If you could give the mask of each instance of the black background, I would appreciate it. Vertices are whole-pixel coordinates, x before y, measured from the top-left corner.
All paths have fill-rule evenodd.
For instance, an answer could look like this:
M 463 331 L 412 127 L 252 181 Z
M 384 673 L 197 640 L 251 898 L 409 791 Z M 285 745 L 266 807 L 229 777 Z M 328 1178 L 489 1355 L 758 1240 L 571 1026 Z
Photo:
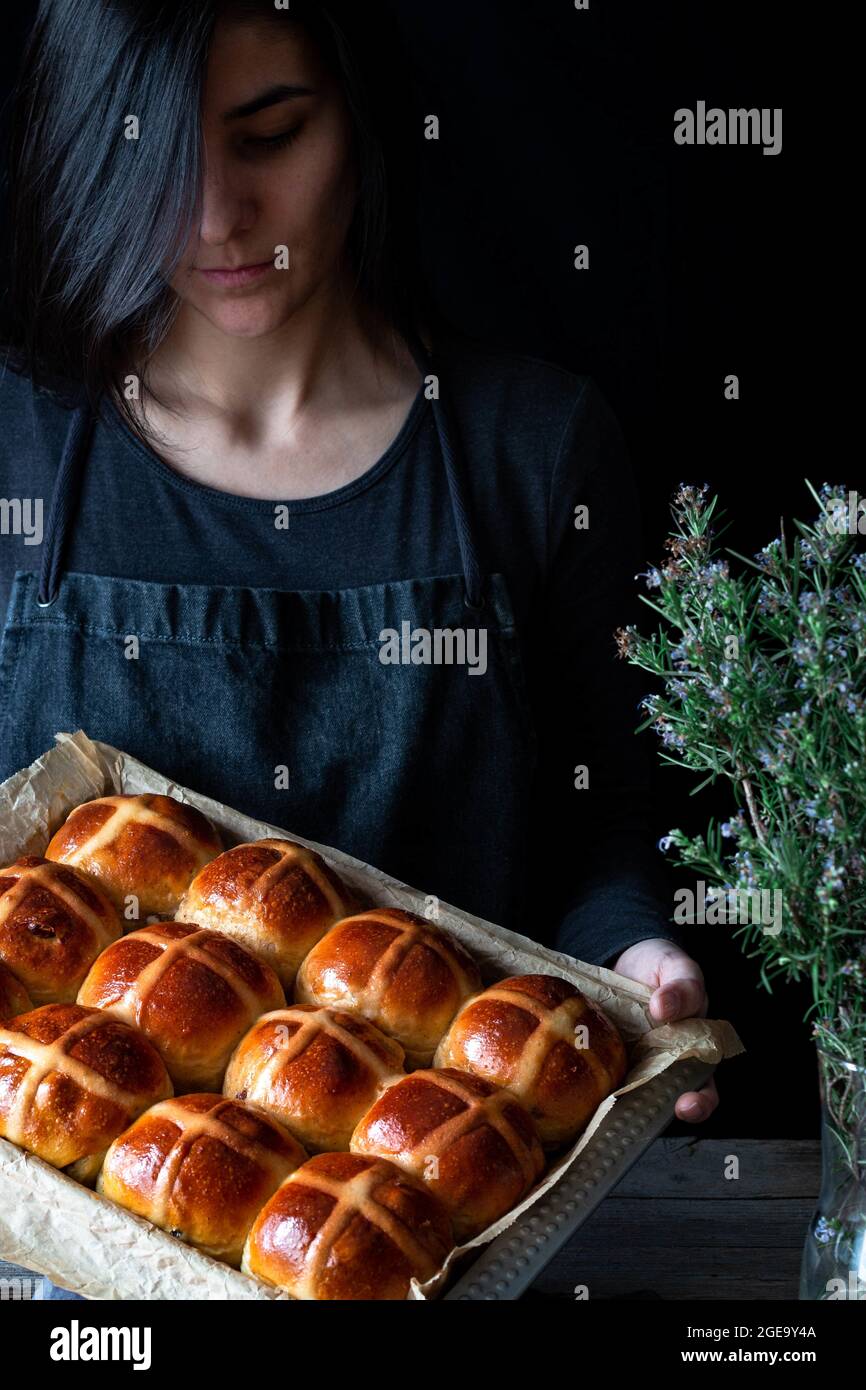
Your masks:
M 424 229 L 428 270 L 446 315 L 473 336 L 591 373 L 613 404 L 627 437 L 644 505 L 646 559 L 660 561 L 671 492 L 680 480 L 709 482 L 734 525 L 728 542 L 748 555 L 778 533 L 779 516 L 810 516 L 812 509 L 803 478 L 824 482 L 819 465 L 803 465 L 804 398 L 795 368 L 797 287 L 790 274 L 795 226 L 786 172 L 799 139 L 795 120 L 783 127 L 783 153 L 767 157 L 759 147 L 679 147 L 673 142 L 674 111 L 682 106 L 783 108 L 781 39 L 791 14 L 776 0 L 729 0 L 722 6 L 683 0 L 591 0 L 588 12 L 574 10 L 573 0 L 393 0 L 428 111 L 441 119 L 441 139 L 425 144 Z M 806 1136 L 818 1131 L 817 1069 L 804 1015 L 810 1000 L 808 989 L 779 983 L 771 996 L 759 986 L 758 963 L 745 959 L 728 926 L 688 928 L 707 977 L 711 1016 L 732 1019 L 748 1052 L 719 1069 L 721 1106 L 699 1135 Z M 723 787 L 689 798 L 692 774 L 658 764 L 656 835 L 676 826 L 695 833 L 732 805 Z M 20 38 L 33 7 L 26 5 L 7 18 L 0 82 L 7 92 Z M 573 248 L 583 242 L 590 247 L 590 272 L 573 269 Z M 741 400 L 725 401 L 724 378 L 734 372 L 740 379 Z M 670 1134 L 693 1132 L 676 1123 Z
M 429 144 L 424 222 L 428 268 L 447 316 L 475 335 L 593 374 L 612 403 L 625 430 L 642 495 L 647 560 L 661 560 L 671 493 L 681 480 L 710 483 L 733 525 L 726 543 L 749 555 L 777 534 L 780 515 L 810 517 L 813 505 L 803 481 L 802 400 L 795 395 L 795 293 L 788 274 L 794 232 L 785 173 L 798 132 L 783 125 L 783 152 L 771 157 L 756 147 L 682 147 L 673 143 L 674 111 L 684 106 L 783 108 L 781 39 L 792 19 L 779 3 L 755 0 L 705 6 L 692 0 L 590 0 L 589 11 L 575 11 L 572 1 L 438 0 L 434 6 L 394 0 L 431 111 L 441 118 L 440 140 Z M 675 1123 L 669 1134 L 807 1136 L 819 1132 L 815 1053 L 804 1017 L 812 997 L 808 988 L 778 982 L 772 995 L 759 985 L 759 962 L 745 957 L 729 926 L 686 927 L 707 977 L 711 1016 L 731 1019 L 748 1051 L 720 1068 L 717 1080 L 722 1101 L 716 1115 L 697 1130 Z M 700 777 L 659 762 L 656 778 L 657 835 L 677 826 L 694 834 L 732 807 L 724 786 L 689 797 Z M 590 272 L 573 269 L 573 247 L 590 246 Z M 732 372 L 740 377 L 740 401 L 724 400 L 724 380 Z M 690 880 L 671 870 L 671 892 Z M 650 631 L 654 614 L 643 608 L 642 627 Z

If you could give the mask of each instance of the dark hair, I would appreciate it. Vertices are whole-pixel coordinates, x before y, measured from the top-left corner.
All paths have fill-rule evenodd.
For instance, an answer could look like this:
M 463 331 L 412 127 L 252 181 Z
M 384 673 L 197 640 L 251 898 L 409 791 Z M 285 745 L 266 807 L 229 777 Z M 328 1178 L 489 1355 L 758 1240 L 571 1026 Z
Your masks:
M 357 291 L 376 326 L 405 335 L 432 315 L 419 265 L 416 156 L 422 128 L 405 71 L 406 63 L 385 5 L 374 0 L 291 0 L 290 10 L 277 10 L 269 0 L 40 0 L 14 97 L 10 143 L 9 286 L 1 323 L 9 364 L 68 403 L 85 395 L 93 405 L 104 392 L 112 396 L 131 426 L 142 431 L 121 391 L 133 345 L 146 361 L 168 332 L 178 304 L 168 284 L 199 214 L 202 165 L 199 119 L 202 83 L 213 26 L 222 15 L 302 24 L 312 33 L 326 62 L 340 75 L 353 123 L 361 189 L 348 243 Z M 147 141 L 123 140 L 124 120 L 133 112 L 150 133 Z

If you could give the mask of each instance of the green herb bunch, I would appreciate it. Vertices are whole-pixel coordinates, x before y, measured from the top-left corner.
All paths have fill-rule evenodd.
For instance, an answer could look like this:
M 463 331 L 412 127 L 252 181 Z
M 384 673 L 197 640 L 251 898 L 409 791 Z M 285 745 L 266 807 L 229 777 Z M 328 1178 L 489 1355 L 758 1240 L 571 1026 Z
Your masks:
M 708 499 L 709 487 L 681 486 L 672 503 L 673 524 L 663 564 L 642 576 L 654 596 L 642 596 L 663 622 L 651 637 L 631 626 L 616 633 L 620 655 L 662 680 L 663 692 L 645 698 L 646 721 L 661 736 L 663 760 L 705 774 L 693 794 L 722 776 L 732 783 L 735 814 L 692 839 L 673 829 L 660 845 L 675 863 L 701 873 L 715 891 L 726 895 L 781 890 L 782 928 L 774 935 L 752 921 L 736 929 L 748 955 L 761 957 L 761 979 L 769 990 L 774 977 L 812 980 L 812 1031 L 822 1049 L 859 1066 L 866 1065 L 866 685 L 866 557 L 851 516 L 849 489 L 824 485 L 818 493 L 807 483 L 820 512 L 813 524 L 794 522 L 795 535 L 781 534 L 752 559 L 719 546 L 717 498 Z

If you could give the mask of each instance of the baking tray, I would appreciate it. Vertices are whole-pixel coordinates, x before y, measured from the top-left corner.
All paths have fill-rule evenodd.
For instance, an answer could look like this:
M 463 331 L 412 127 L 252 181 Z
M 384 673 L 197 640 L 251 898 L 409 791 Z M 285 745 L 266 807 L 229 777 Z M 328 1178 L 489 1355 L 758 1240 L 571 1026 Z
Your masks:
M 454 1253 L 451 1270 L 442 1269 L 437 1287 L 414 1288 L 410 1298 L 516 1299 L 670 1122 L 677 1095 L 702 1083 L 722 1057 L 735 1055 L 743 1047 L 729 1023 L 696 1021 L 654 1029 L 650 1055 L 636 1068 L 657 1070 L 606 1102 L 591 1123 L 582 1149 L 540 1194 L 528 1199 L 515 1218 L 504 1218 L 488 1243 Z M 81 732 L 56 735 L 57 747 L 1 786 L 8 804 L 5 848 L 18 854 L 31 839 L 35 848 L 73 805 L 119 785 L 125 790 L 161 790 L 190 801 L 232 834 L 231 842 L 284 833 L 322 852 L 350 884 L 370 892 L 373 879 L 382 901 L 420 911 L 421 892 L 333 849 L 257 822 L 173 782 L 116 748 L 91 741 Z M 441 903 L 442 923 L 470 945 L 484 973 L 484 961 L 493 967 L 492 976 L 550 969 L 590 991 L 615 987 L 624 1009 L 645 1011 L 649 990 Z M 202 1291 L 191 1298 L 275 1296 L 246 1288 L 247 1280 L 195 1251 L 178 1252 L 176 1242 L 148 1224 L 124 1212 L 122 1241 L 139 1243 L 149 1267 L 150 1286 L 137 1296 L 158 1298 L 173 1266 Z M 56 1213 L 58 1175 L 37 1160 L 10 1149 L 5 1161 L 23 1163 L 26 1171 L 6 1173 L 12 1183 L 32 1184 Z M 75 1215 L 84 1231 L 111 1227 L 110 1213 L 95 1213 L 92 1194 L 70 1182 L 64 1196 L 75 1237 Z M 86 1280 L 73 1285 L 95 1298 L 135 1296 L 126 1288 L 106 1293 L 102 1259 Z M 25 1269 L 40 1248 L 18 1234 L 17 1249 L 6 1251 L 8 1265 Z M 63 1285 L 69 1277 L 65 1261 L 70 1243 L 64 1238 L 59 1263 L 39 1265 Z M 659 1069 L 666 1052 L 690 1050 L 691 1059 L 670 1059 Z

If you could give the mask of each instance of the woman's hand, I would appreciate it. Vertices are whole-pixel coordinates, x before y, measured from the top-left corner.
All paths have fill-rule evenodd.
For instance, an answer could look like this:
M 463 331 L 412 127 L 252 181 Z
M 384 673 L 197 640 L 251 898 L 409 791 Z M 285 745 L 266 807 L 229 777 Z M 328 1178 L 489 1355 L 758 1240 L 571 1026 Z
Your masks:
M 709 1009 L 702 968 L 680 948 L 669 940 L 652 938 L 636 943 L 621 954 L 613 967 L 615 972 L 642 983 L 654 990 L 649 1005 L 651 1016 L 659 1024 L 696 1016 L 705 1018 Z M 707 1119 L 717 1107 L 719 1099 L 715 1082 L 712 1077 L 700 1090 L 683 1093 L 677 1100 L 675 1114 L 678 1119 L 697 1124 Z

